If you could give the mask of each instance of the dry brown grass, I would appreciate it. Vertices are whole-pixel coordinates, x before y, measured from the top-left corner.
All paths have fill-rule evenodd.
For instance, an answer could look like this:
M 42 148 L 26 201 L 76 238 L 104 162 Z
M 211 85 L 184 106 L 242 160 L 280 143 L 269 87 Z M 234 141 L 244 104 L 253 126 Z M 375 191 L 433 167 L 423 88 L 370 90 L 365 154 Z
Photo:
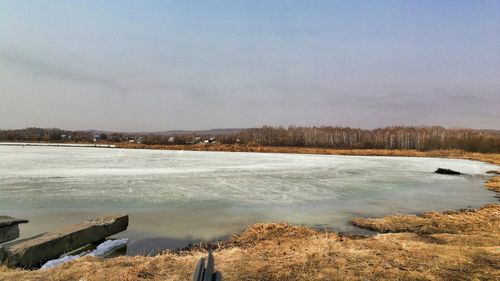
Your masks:
M 419 215 L 396 215 L 373 219 L 369 218 L 357 218 L 353 219 L 353 224 L 360 227 L 376 231 L 381 233 L 396 232 L 410 232 L 425 235 L 441 233 L 458 234 L 469 234 L 473 232 L 491 232 L 496 229 L 500 229 L 500 204 L 494 204 L 488 205 L 478 209 L 465 209 L 458 211 L 448 211 L 443 213 L 433 212 L 429 212 Z
M 441 213 L 431 212 L 420 215 L 390 216 L 379 219 L 354 219 L 356 225 L 385 233 L 369 237 L 342 236 L 335 233 L 318 231 L 305 227 L 286 224 L 255 224 L 222 244 L 215 252 L 216 266 L 223 274 L 225 280 L 500 280 L 500 204 L 493 204 L 474 210 L 449 211 Z M 66 264 L 54 269 L 30 271 L 0 267 L 0 280 L 190 280 L 197 259 L 207 254 L 204 249 L 195 248 L 185 252 L 169 252 L 153 257 L 119 257 L 105 260 L 88 257 Z M 330 154 L 447 157 L 477 160 L 500 164 L 500 154 L 467 153 L 462 151 L 433 151 L 429 152 L 369 150 L 329 150 L 301 149 L 301 153 L 321 153 Z M 486 183 L 488 188 L 499 191 L 500 176 Z M 281 149 L 257 147 L 265 152 L 294 152 L 286 148 Z
M 487 188 L 493 191 L 500 192 L 500 177 L 492 177 L 494 178 L 490 178 L 485 184 L 486 188 Z
M 470 233 L 466 231 L 455 234 L 447 232 L 448 226 L 436 234 L 426 235 L 415 233 L 401 233 L 381 234 L 366 238 L 343 237 L 333 233 L 316 231 L 309 228 L 284 224 L 257 224 L 229 240 L 230 247 L 223 247 L 215 252 L 216 268 L 224 273 L 224 280 L 494 280 L 500 278 L 500 263 L 498 221 L 499 204 L 480 209 L 481 214 L 472 223 L 478 227 L 473 239 L 481 239 L 481 234 L 489 234 L 491 239 L 483 239 L 481 244 L 470 244 L 467 238 Z M 196 260 L 207 253 L 203 249 L 180 253 L 167 253 L 154 257 L 121 257 L 104 260 L 93 258 L 86 258 L 66 264 L 58 268 L 48 270 L 28 271 L 0 268 L 0 279 L 5 280 L 156 280 L 190 280 Z M 435 214 L 435 220 L 442 218 L 447 221 L 459 220 L 461 214 L 471 221 L 471 214 L 458 212 L 453 214 Z

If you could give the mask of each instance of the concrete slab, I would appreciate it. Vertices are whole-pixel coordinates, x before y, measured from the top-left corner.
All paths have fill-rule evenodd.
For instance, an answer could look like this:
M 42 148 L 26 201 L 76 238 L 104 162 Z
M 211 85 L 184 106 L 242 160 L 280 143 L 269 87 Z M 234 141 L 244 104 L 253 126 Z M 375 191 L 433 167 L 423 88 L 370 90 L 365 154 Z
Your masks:
M 23 219 L 15 218 L 8 216 L 1 216 L 0 214 L 0 227 L 10 226 L 13 225 L 23 223 L 27 223 L 28 221 L 29 220 Z
M 12 226 L 1 227 L 0 230 L 0 244 L 16 239 L 19 237 L 20 233 L 18 225 L 10 225 Z
M 0 244 L 9 241 L 13 240 L 19 237 L 19 229 L 18 224 L 22 223 L 26 223 L 29 221 L 24 219 L 19 219 L 7 216 L 0 216 Z
M 75 225 L 64 227 L 26 239 L 5 244 L 0 249 L 0 262 L 9 266 L 17 266 L 27 268 L 37 266 L 49 260 L 60 257 L 64 253 L 74 250 L 89 244 L 104 240 L 106 238 L 127 229 L 129 220 L 128 215 L 108 215 L 100 218 L 83 222 Z

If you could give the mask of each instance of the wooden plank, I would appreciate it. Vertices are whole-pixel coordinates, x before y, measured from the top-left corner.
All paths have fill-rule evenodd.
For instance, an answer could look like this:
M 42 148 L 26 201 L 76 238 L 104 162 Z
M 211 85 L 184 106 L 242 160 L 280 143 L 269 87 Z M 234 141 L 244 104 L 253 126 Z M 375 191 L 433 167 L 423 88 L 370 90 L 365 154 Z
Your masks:
M 100 218 L 83 222 L 75 225 L 64 227 L 45 233 L 29 238 L 3 245 L 0 249 L 0 262 L 10 266 L 18 266 L 26 268 L 37 266 L 49 260 L 60 257 L 64 253 L 74 250 L 89 244 L 101 241 L 108 237 L 127 229 L 129 220 L 128 215 L 109 215 Z

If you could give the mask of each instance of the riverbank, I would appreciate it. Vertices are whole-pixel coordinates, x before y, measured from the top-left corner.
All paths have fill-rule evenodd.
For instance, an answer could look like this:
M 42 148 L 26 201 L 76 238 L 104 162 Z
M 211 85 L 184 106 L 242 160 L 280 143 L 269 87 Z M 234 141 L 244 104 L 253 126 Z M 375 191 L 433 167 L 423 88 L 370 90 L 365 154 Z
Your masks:
M 496 164 L 500 163 L 500 153 L 489 153 L 469 152 L 462 150 L 431 150 L 427 151 L 411 150 L 368 149 L 344 149 L 324 148 L 302 147 L 268 146 L 237 144 L 205 144 L 183 145 L 151 145 L 131 143 L 120 143 L 116 145 L 117 148 L 134 149 L 149 149 L 172 150 L 203 151 L 230 152 L 248 152 L 271 153 L 315 154 L 334 155 L 369 156 L 390 156 L 413 157 L 432 157 L 443 158 L 464 159 L 481 161 Z
M 500 204 L 494 204 L 475 210 L 467 210 L 439 213 L 431 212 L 418 216 L 390 216 L 380 219 L 354 219 L 356 225 L 384 233 L 371 237 L 348 236 L 334 233 L 314 230 L 310 228 L 285 224 L 256 224 L 225 242 L 218 244 L 215 252 L 216 266 L 224 275 L 224 280 L 346 280 L 365 279 L 444 280 L 500 279 L 500 242 Z M 86 258 L 50 270 L 38 271 L 27 271 L 0 267 L 0 280 L 96 280 L 190 280 L 197 259 L 207 253 L 204 249 L 193 248 L 182 252 L 169 252 L 153 257 L 121 257 L 105 260 Z M 469 153 L 461 151 L 442 151 L 420 152 L 416 151 L 330 150 L 326 154 L 336 154 L 399 156 L 438 157 L 470 159 L 500 164 L 500 154 Z M 500 176 L 492 179 L 485 186 L 499 192 Z M 286 149 L 280 150 L 273 147 L 269 149 L 260 147 L 261 152 L 292 152 Z
M 216 268 L 224 273 L 224 280 L 428 280 L 494 280 L 499 278 L 500 205 L 496 204 L 477 209 L 443 213 L 427 213 L 420 216 L 394 216 L 386 218 L 358 221 L 359 226 L 365 226 L 385 232 L 391 231 L 396 233 L 381 234 L 368 238 L 344 236 L 335 233 L 323 232 L 304 227 L 285 224 L 257 224 L 250 227 L 242 233 L 234 236 L 215 251 Z M 0 268 L 0 280 L 190 280 L 197 259 L 206 255 L 206 251 L 199 249 L 193 249 L 185 252 L 169 252 L 153 257 L 121 257 L 103 260 L 89 257 L 49 270 L 28 271 Z

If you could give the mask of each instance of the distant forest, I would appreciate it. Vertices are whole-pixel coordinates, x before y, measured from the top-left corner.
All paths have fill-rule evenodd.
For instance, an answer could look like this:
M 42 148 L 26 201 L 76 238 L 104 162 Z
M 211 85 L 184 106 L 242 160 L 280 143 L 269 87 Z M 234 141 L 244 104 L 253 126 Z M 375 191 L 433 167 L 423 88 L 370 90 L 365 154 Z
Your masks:
M 389 127 L 370 130 L 344 127 L 276 127 L 264 126 L 259 128 L 244 129 L 211 135 L 200 135 L 195 132 L 185 132 L 173 134 L 164 133 L 117 133 L 89 131 L 71 131 L 56 129 L 29 128 L 17 130 L 0 130 L 0 141 L 21 142 L 92 142 L 96 141 L 105 142 L 139 142 L 145 144 L 194 144 L 203 142 L 210 139 L 210 143 L 273 146 L 313 147 L 347 149 L 413 149 L 420 150 L 451 149 L 458 149 L 475 152 L 500 152 L 500 131 L 488 130 L 458 129 L 447 129 L 439 126 L 427 127 Z

